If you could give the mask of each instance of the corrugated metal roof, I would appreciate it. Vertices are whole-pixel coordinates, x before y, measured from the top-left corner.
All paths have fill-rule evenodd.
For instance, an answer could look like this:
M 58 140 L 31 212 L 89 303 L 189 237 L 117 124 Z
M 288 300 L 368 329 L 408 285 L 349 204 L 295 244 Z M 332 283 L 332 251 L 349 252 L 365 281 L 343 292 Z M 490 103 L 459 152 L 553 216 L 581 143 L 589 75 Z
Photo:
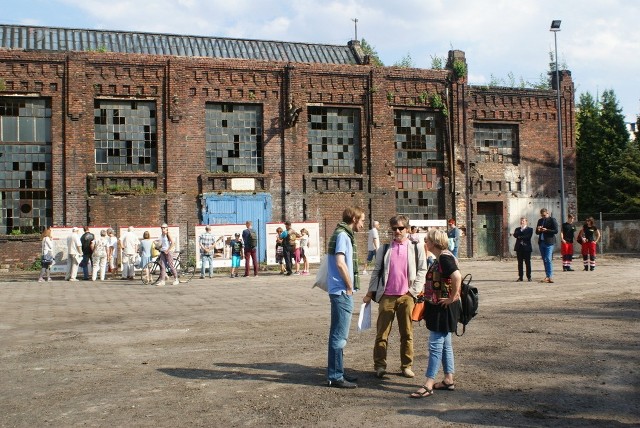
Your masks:
M 110 52 L 199 57 L 246 59 L 273 61 L 339 64 L 358 64 L 357 57 L 348 45 L 344 46 L 241 39 L 163 34 L 46 27 L 9 25 L 0 25 L 0 48 L 39 51 L 105 51 Z

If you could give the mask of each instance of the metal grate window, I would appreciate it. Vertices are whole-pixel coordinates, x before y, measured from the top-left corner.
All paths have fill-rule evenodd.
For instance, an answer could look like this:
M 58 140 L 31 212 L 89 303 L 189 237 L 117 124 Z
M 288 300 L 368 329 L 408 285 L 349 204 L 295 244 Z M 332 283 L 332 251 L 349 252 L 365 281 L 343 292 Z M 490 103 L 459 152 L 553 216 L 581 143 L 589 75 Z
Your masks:
M 0 97 L 0 234 L 7 234 L 14 230 L 18 230 L 23 233 L 39 232 L 45 227 L 52 225 L 51 168 L 52 161 L 51 152 L 51 104 L 49 99 L 40 99 L 5 97 Z
M 207 167 L 210 172 L 261 173 L 263 165 L 263 119 L 262 106 L 254 104 L 207 103 L 205 112 L 206 140 L 205 154 Z
M 478 156 L 478 160 L 482 162 L 512 163 L 516 165 L 519 164 L 518 125 L 500 124 L 480 124 L 476 123 L 474 126 L 474 143 Z
M 396 153 L 396 170 L 397 190 L 396 195 L 397 211 L 413 219 L 439 219 L 444 215 L 443 206 L 443 155 L 442 132 L 439 128 L 435 113 L 420 111 L 396 110 L 394 118 Z
M 362 173 L 360 137 L 360 111 L 356 109 L 320 107 L 308 107 L 308 156 L 310 173 Z
M 94 108 L 95 156 L 96 172 L 155 172 L 157 168 L 157 132 L 156 107 L 154 102 L 105 100 L 96 100 Z

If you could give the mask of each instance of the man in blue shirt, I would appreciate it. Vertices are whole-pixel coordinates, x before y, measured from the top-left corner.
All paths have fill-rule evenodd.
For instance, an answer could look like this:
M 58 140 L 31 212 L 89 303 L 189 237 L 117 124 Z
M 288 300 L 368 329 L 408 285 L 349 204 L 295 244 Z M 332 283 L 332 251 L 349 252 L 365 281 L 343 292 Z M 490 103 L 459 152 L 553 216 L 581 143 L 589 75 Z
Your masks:
M 343 359 L 343 350 L 347 342 L 353 310 L 353 292 L 359 288 L 359 273 L 357 263 L 357 251 L 354 233 L 363 230 L 365 216 L 363 210 L 357 207 L 351 207 L 344 210 L 342 217 L 342 222 L 338 224 L 329 242 L 328 255 L 328 274 L 327 283 L 331 306 L 331 321 L 328 344 L 328 366 L 327 370 L 328 386 L 339 388 L 357 388 L 356 378 L 344 374 Z

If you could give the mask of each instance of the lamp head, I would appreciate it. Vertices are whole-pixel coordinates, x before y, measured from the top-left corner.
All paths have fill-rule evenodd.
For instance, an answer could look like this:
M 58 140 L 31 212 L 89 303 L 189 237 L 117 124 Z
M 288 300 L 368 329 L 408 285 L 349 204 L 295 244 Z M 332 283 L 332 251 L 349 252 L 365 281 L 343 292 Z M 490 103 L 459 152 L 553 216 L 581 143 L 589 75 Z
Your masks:
M 551 24 L 550 31 L 560 31 L 561 20 L 553 20 Z

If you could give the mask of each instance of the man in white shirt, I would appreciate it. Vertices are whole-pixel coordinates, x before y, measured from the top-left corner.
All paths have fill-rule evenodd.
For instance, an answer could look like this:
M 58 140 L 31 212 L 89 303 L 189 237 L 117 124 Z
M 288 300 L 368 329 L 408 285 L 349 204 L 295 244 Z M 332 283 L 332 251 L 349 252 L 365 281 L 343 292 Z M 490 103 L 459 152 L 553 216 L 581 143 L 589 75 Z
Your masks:
M 71 234 L 67 238 L 67 272 L 65 278 L 68 281 L 77 281 L 77 274 L 80 261 L 82 254 L 82 247 L 79 234 L 80 228 L 73 227 Z
M 127 232 L 123 234 L 121 241 L 121 245 L 123 253 L 122 258 L 122 263 L 123 267 L 122 272 L 122 279 L 126 279 L 133 280 L 135 271 L 135 259 L 140 243 L 139 238 L 135 235 L 133 226 L 129 226 Z
M 379 222 L 374 220 L 372 229 L 368 233 L 368 252 L 362 275 L 368 275 L 367 268 L 368 264 L 374 259 L 380 244 L 379 235 L 378 228 L 379 230 Z

